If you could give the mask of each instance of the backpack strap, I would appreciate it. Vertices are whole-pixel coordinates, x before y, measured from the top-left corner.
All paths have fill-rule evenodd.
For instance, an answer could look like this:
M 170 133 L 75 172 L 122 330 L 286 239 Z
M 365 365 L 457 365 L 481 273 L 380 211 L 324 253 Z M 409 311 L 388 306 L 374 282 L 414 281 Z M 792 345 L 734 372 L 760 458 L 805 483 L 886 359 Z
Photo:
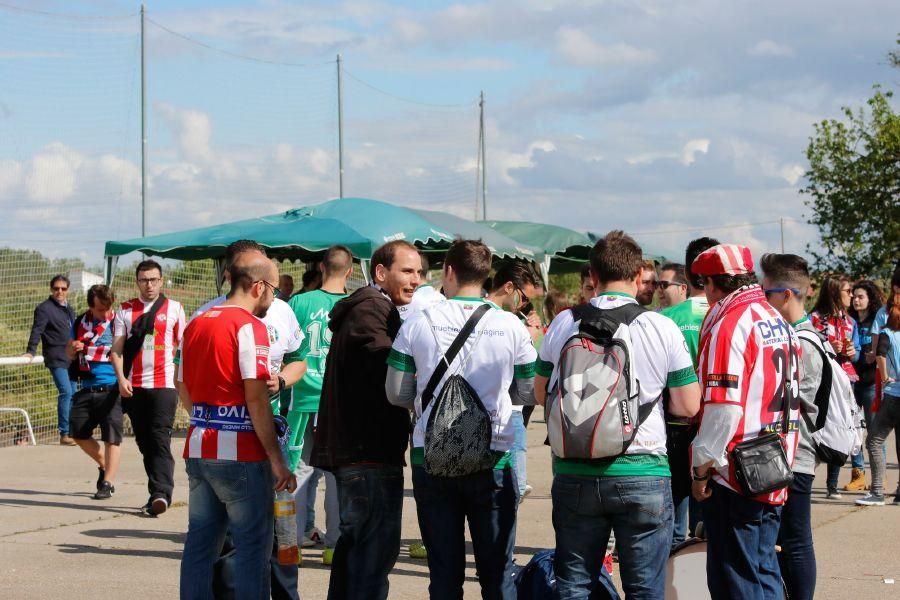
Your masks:
M 132 323 L 132 328 L 129 337 L 126 339 L 123 351 L 123 372 L 126 377 L 129 377 L 133 363 L 142 345 L 144 337 L 153 330 L 157 314 L 166 299 L 165 294 L 160 294 L 156 300 L 151 306 L 149 311 L 143 314 L 136 320 Z
M 443 360 L 438 363 L 422 394 L 421 403 L 421 409 L 423 413 L 433 398 L 437 385 L 443 377 L 450 365 L 464 345 L 480 320 L 491 308 L 490 304 L 484 303 L 476 309 L 463 326 L 446 352 L 442 354 Z M 425 316 L 431 325 L 431 321 L 426 308 Z
M 822 429 L 826 422 L 833 379 L 833 372 L 829 355 L 823 347 L 820 335 L 809 331 L 799 330 L 797 334 L 798 339 L 805 342 L 805 346 L 814 348 L 819 354 L 822 360 L 822 374 L 819 386 L 816 392 L 814 402 L 818 409 L 815 423 L 801 410 L 801 414 L 812 432 Z
M 579 332 L 588 334 L 598 339 L 612 337 L 619 326 L 623 324 L 629 326 L 637 317 L 646 312 L 645 308 L 636 303 L 628 303 L 618 307 L 609 309 L 600 309 L 589 303 L 571 308 L 574 320 L 579 322 Z

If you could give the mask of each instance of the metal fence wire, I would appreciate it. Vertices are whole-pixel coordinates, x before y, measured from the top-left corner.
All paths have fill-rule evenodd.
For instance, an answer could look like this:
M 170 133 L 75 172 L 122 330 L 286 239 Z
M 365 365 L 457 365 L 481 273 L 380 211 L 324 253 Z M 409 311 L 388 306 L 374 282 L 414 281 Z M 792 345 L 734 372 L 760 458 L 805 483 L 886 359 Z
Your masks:
M 0 357 L 14 357 L 24 354 L 32 325 L 34 308 L 49 296 L 49 280 L 56 274 L 66 274 L 71 280 L 69 300 L 78 315 L 85 310 L 87 286 L 79 283 L 87 278 L 82 273 L 97 274 L 103 272 L 99 267 L 87 268 L 80 260 L 51 259 L 31 250 L 0 248 Z M 21 408 L 28 412 L 38 443 L 57 442 L 57 391 L 48 369 L 41 364 L 0 366 L 0 407 Z M 163 261 L 165 285 L 164 293 L 183 304 L 188 317 L 203 304 L 217 295 L 214 263 L 210 260 L 196 261 Z M 23 418 L 16 413 L 0 412 L 0 447 L 28 443 L 27 432 Z M 118 303 L 134 297 L 138 294 L 134 282 L 134 265 L 122 260 L 112 285 Z M 279 271 L 292 276 L 295 282 L 294 294 L 301 290 L 303 274 L 309 267 L 299 262 L 281 261 Z M 365 280 L 357 264 L 348 285 L 351 291 L 363 285 Z M 176 430 L 186 429 L 188 421 L 187 413 L 179 407 L 175 425 Z M 126 416 L 126 434 L 132 432 Z

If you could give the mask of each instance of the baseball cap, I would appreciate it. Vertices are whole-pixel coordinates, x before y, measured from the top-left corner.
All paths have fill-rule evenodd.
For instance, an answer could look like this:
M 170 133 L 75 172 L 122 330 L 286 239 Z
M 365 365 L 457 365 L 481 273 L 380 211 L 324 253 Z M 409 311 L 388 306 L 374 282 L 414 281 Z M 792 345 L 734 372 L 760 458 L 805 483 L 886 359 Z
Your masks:
M 727 275 L 739 275 L 753 272 L 753 261 L 749 247 L 733 244 L 719 244 L 699 254 L 691 265 L 691 272 L 702 276 Z

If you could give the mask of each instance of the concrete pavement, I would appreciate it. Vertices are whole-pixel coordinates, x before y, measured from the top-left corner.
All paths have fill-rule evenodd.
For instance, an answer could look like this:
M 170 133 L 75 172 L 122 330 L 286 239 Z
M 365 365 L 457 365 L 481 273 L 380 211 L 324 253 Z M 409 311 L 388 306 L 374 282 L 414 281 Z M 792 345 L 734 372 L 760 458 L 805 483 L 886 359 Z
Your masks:
M 176 467 L 176 492 L 174 506 L 160 518 L 143 517 L 137 509 L 147 500 L 146 482 L 139 454 L 131 437 L 123 444 L 123 466 L 113 499 L 101 502 L 91 500 L 97 470 L 78 448 L 51 446 L 0 448 L 0 589 L 4 598 L 19 599 L 102 596 L 133 600 L 177 597 L 180 554 L 187 521 L 187 480 L 180 458 Z M 865 600 L 900 598 L 900 584 L 886 585 L 883 578 L 900 579 L 900 506 L 861 508 L 852 503 L 857 494 L 845 492 L 843 500 L 831 501 L 824 498 L 824 469 L 820 469 L 814 492 L 813 521 L 819 573 L 817 598 Z M 517 561 L 523 565 L 536 550 L 554 546 L 551 518 L 549 449 L 543 444 L 545 425 L 534 421 L 529 428 L 528 475 L 535 492 L 520 505 Z M 411 488 L 405 497 L 401 555 L 391 576 L 391 598 L 417 600 L 427 597 L 427 568 L 425 562 L 408 557 L 408 544 L 419 537 Z M 305 600 L 325 599 L 330 570 L 321 564 L 321 548 L 303 550 L 304 563 L 300 571 L 300 593 Z M 480 597 L 470 548 L 467 564 L 466 598 Z M 890 450 L 886 489 L 892 492 L 897 485 L 898 473 L 893 444 Z M 324 527 L 323 488 L 319 488 L 317 522 Z M 173 442 L 175 456 L 181 455 L 183 439 Z M 842 485 L 850 478 L 848 469 L 841 476 Z

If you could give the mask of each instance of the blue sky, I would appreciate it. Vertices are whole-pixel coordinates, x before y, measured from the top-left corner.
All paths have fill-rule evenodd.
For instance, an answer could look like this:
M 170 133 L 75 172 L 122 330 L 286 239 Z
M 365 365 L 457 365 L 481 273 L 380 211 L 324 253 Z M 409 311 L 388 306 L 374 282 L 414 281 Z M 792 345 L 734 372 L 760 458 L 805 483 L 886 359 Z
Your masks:
M 478 94 L 483 89 L 487 97 L 489 217 L 547 222 L 600 232 L 619 227 L 634 232 L 646 248 L 678 257 L 689 239 L 700 232 L 750 245 L 756 253 L 779 249 L 779 226 L 751 224 L 786 219 L 785 249 L 802 253 L 816 232 L 803 222 L 802 174 L 806 168 L 804 152 L 814 121 L 839 115 L 841 105 L 861 105 L 876 82 L 895 90 L 900 74 L 885 63 L 900 28 L 900 3 L 817 1 L 739 3 L 705 0 L 674 3 L 661 0 L 544 0 L 448 2 L 380 2 L 192 1 L 147 1 L 149 172 L 152 234 L 209 224 L 320 202 L 337 194 L 334 55 L 341 52 L 345 65 L 345 187 L 350 194 L 473 215 Z M 139 133 L 136 4 L 112 0 L 73 2 L 11 0 L 7 3 L 68 16 L 54 17 L 0 8 L 0 91 L 0 205 L 11 217 L 0 224 L 0 244 L 34 247 L 55 255 L 78 255 L 96 263 L 104 240 L 139 235 Z M 157 25 L 191 38 L 187 42 Z

